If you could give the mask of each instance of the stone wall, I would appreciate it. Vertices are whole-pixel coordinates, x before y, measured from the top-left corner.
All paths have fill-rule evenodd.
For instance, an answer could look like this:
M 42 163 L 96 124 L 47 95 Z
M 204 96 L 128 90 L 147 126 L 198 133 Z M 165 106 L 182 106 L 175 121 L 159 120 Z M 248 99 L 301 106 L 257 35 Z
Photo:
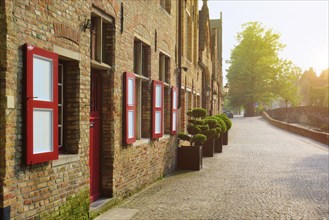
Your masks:
M 296 125 L 294 125 L 284 122 L 271 118 L 271 117 L 268 113 L 264 112 L 263 111 L 262 115 L 269 123 L 277 127 L 302 136 L 307 137 L 327 145 L 329 145 L 329 134 L 324 132 L 319 132 L 315 131 Z
M 287 121 L 287 118 L 289 123 L 295 123 L 312 126 L 323 130 L 329 132 L 329 114 L 328 116 L 329 109 L 324 107 L 310 107 L 307 106 L 303 107 L 281 108 L 269 110 L 268 113 L 272 118 L 282 121 Z

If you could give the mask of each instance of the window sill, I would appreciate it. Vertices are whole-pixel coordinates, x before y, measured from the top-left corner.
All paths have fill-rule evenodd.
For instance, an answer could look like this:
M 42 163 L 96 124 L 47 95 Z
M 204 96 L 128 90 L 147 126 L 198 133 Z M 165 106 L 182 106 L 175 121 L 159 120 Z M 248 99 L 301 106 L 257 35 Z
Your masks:
M 160 5 L 162 10 L 169 16 L 171 16 L 170 10 L 168 11 L 164 6 Z
M 131 145 L 135 147 L 135 146 L 139 146 L 143 145 L 148 144 L 150 143 L 150 139 L 146 138 L 141 138 L 143 139 L 137 140 Z
M 103 70 L 111 70 L 111 66 L 105 63 L 102 63 L 95 60 L 91 60 L 91 68 Z
M 79 161 L 80 158 L 78 154 L 60 154 L 58 160 L 56 160 L 52 161 L 52 167 L 54 167 L 70 163 L 77 161 Z
M 169 139 L 171 136 L 170 134 L 165 134 L 160 138 L 159 139 L 160 141 Z

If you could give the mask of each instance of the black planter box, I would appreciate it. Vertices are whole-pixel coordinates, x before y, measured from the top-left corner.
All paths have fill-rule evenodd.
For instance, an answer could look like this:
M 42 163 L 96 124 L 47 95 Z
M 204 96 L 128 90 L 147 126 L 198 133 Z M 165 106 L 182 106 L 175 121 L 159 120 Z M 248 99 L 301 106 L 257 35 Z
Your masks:
M 216 138 L 215 141 L 215 153 L 222 153 L 223 145 L 223 133 L 221 133 L 219 138 Z
M 214 139 L 209 139 L 211 140 L 206 140 L 208 141 L 204 142 L 203 147 L 203 156 L 206 157 L 213 157 L 214 155 Z
M 223 133 L 223 145 L 228 145 L 228 131 L 227 131 Z
M 194 170 L 200 170 L 202 167 L 202 150 L 203 152 L 202 146 L 182 146 L 184 147 L 179 146 L 177 152 L 177 166 L 179 169 Z

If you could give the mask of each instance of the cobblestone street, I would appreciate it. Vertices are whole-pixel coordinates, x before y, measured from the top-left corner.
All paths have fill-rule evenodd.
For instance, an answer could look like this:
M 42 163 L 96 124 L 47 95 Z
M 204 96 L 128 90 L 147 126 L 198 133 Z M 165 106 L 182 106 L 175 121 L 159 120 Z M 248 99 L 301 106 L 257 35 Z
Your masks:
M 328 147 L 309 139 L 283 131 L 270 125 L 260 117 L 252 118 L 234 118 L 232 128 L 229 133 L 229 146 L 224 146 L 222 154 L 217 154 L 212 158 L 204 158 L 203 169 L 197 172 L 178 172 L 156 183 L 127 200 L 116 208 L 125 208 L 139 210 L 132 219 L 313 219 L 329 219 L 329 181 L 328 176 L 329 168 Z

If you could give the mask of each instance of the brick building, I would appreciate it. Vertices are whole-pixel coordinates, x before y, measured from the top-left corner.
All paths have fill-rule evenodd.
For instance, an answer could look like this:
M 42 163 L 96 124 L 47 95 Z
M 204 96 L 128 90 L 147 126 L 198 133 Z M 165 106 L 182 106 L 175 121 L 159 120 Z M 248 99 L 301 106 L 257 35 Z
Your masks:
M 184 128 L 184 116 L 186 109 L 203 105 L 210 100 L 202 98 L 205 94 L 205 87 L 211 84 L 210 80 L 212 66 L 211 59 L 209 19 L 208 15 L 205 43 L 200 51 L 199 24 L 198 0 L 179 1 L 167 0 L 155 0 L 151 1 L 137 0 L 132 1 L 120 0 L 52 1 L 48 0 L 32 1 L 19 0 L 15 1 L 5 0 L 0 2 L 0 24 L 3 28 L 0 34 L 0 102 L 0 213 L 2 219 L 66 219 L 73 215 L 78 219 L 87 219 L 94 205 L 103 198 L 121 199 L 150 184 L 175 169 L 177 142 L 176 134 L 179 127 Z M 177 33 L 178 15 L 179 9 L 184 12 L 182 32 L 184 37 L 182 63 L 189 70 L 182 73 L 182 84 L 177 83 L 181 73 L 177 69 L 177 49 L 179 42 Z M 178 110 L 178 99 L 180 85 L 182 107 Z
M 220 19 L 211 19 L 210 22 L 211 35 L 212 47 L 213 62 L 212 71 L 212 77 L 213 87 L 212 92 L 213 102 L 212 111 L 214 115 L 221 113 L 222 113 L 224 104 L 224 103 L 223 84 L 222 57 L 222 13 L 220 13 Z

